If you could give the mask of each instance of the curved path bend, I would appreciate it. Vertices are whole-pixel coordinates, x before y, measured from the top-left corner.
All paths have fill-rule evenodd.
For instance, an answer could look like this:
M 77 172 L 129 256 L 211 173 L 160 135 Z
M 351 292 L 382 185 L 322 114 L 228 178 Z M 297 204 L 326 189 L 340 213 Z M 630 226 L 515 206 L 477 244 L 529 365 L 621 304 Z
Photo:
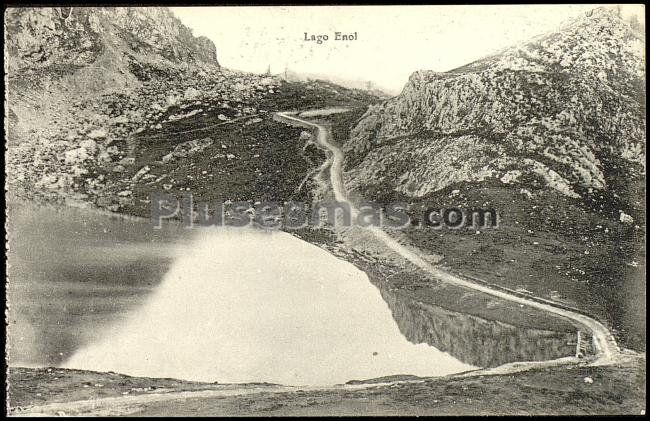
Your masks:
M 545 300 L 532 297 L 524 297 L 465 279 L 440 269 L 425 260 L 420 251 L 408 248 L 377 227 L 366 228 L 383 244 L 431 275 L 448 283 L 479 291 L 506 300 L 535 308 L 569 319 L 591 331 L 595 350 L 595 355 L 590 363 L 603 365 L 615 362 L 620 354 L 615 341 L 607 328 L 593 318 Z M 232 390 L 209 390 L 187 391 L 91 399 L 72 402 L 57 402 L 41 405 L 35 405 L 10 413 L 14 416 L 28 416 L 49 415 L 63 412 L 67 415 L 128 415 L 138 411 L 154 402 L 207 398 L 224 398 L 228 396 L 264 393 L 279 393 L 298 390 L 294 386 L 274 386 L 263 388 L 236 388 Z M 349 199 L 344 186 L 342 173 L 344 158 L 343 151 L 331 142 L 329 131 L 326 127 L 303 119 L 296 116 L 297 112 L 281 112 L 274 115 L 275 119 L 284 123 L 317 131 L 317 142 L 332 154 L 321 168 L 323 169 L 330 165 L 330 180 L 336 201 L 348 203 L 354 217 L 358 210 Z M 449 376 L 460 377 L 490 374 L 504 374 L 527 370 L 532 368 L 554 366 L 576 362 L 575 358 L 568 357 L 550 361 L 519 362 L 488 369 L 480 369 Z M 338 385 L 327 387 L 301 387 L 300 390 L 345 390 L 377 387 L 385 383 L 369 383 L 356 386 Z M 340 108 L 329 112 L 344 112 Z M 407 380 L 402 382 L 406 383 L 422 381 Z M 318 113 L 314 110 L 312 116 Z
M 593 318 L 546 300 L 524 297 L 465 279 L 439 268 L 428 262 L 420 251 L 403 245 L 380 228 L 376 227 L 367 227 L 377 240 L 401 256 L 433 276 L 447 283 L 482 292 L 496 297 L 551 313 L 570 320 L 585 328 L 592 333 L 592 338 L 595 354 L 591 363 L 603 365 L 614 362 L 619 351 L 616 341 L 605 326 Z M 318 143 L 332 154 L 329 158 L 330 166 L 330 180 L 335 198 L 339 202 L 346 202 L 350 207 L 353 218 L 359 211 L 348 197 L 343 180 L 344 152 L 332 142 L 329 130 L 322 125 L 300 118 L 297 112 L 280 112 L 275 115 L 277 120 L 290 124 L 316 130 Z M 324 113 L 345 112 L 339 108 L 335 110 L 323 110 Z M 316 115 L 316 110 L 311 112 Z

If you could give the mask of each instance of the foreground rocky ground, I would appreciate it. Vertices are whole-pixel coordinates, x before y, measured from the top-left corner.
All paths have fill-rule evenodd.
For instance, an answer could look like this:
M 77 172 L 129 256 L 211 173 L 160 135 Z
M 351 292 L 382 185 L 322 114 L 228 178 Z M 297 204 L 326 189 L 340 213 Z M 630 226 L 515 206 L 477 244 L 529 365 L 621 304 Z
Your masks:
M 304 389 L 278 390 L 274 385 L 230 385 L 204 384 L 167 379 L 136 378 L 112 373 L 100 373 L 50 368 L 38 369 L 14 368 L 10 370 L 10 415 L 23 415 L 40 411 L 53 415 L 74 415 L 93 414 L 138 416 L 185 415 L 201 416 L 252 415 L 532 415 L 645 414 L 645 358 L 635 357 L 615 366 L 601 367 L 572 366 L 538 369 L 515 374 L 429 379 L 389 384 L 366 384 L 317 390 Z M 111 397 L 117 400 L 96 401 L 92 409 L 71 402 Z M 239 389 L 239 394 L 232 396 L 216 396 L 218 392 Z M 191 393 L 174 397 L 180 391 L 197 391 L 194 398 Z M 201 396 L 201 391 L 213 391 L 214 396 Z M 41 408 L 44 403 L 52 404 Z

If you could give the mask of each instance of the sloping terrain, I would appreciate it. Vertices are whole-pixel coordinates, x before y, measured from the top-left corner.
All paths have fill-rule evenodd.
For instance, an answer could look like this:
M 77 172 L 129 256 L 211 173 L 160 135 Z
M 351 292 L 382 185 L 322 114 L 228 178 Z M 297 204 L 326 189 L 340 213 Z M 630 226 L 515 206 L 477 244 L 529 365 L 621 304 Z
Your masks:
M 346 103 L 365 105 L 378 99 L 369 94 L 323 82 L 289 83 L 274 77 L 230 71 L 219 66 L 215 45 L 205 38 L 197 37 L 165 8 L 22 8 L 9 10 L 5 16 L 7 73 L 7 187 L 10 195 L 59 202 L 89 203 L 114 211 L 142 215 L 149 214 L 148 195 L 154 191 L 184 192 L 211 189 L 206 201 L 218 196 L 228 199 L 291 199 L 311 167 L 320 165 L 321 157 L 313 148 L 307 148 L 300 131 L 272 121 L 272 112 L 289 107 L 307 108 Z M 206 146 L 200 151 L 192 146 L 195 141 Z M 222 181 L 218 187 L 213 185 L 217 177 Z M 301 189 L 307 198 L 308 185 Z M 186 148 L 188 153 L 172 153 Z
M 514 289 L 523 289 L 543 297 L 563 301 L 591 312 L 616 330 L 625 345 L 645 349 L 645 287 L 643 281 L 645 264 L 645 78 L 643 28 L 620 18 L 614 9 L 600 8 L 563 26 L 560 30 L 445 73 L 415 71 L 399 96 L 371 107 L 340 140 L 346 155 L 346 187 L 357 197 L 381 202 L 400 201 L 410 203 L 414 220 L 422 221 L 424 209 L 448 207 L 496 209 L 500 216 L 498 229 L 439 230 L 412 228 L 405 231 L 412 244 L 443 257 L 441 265 Z
M 589 16 L 569 23 L 559 31 L 448 72 L 417 71 L 413 74 L 399 96 L 372 108 L 352 132 L 352 141 L 346 145 L 351 187 L 367 186 L 369 180 L 384 184 L 410 197 L 420 197 L 460 181 L 481 181 L 488 178 L 502 179 L 504 184 L 519 182 L 553 188 L 570 197 L 607 193 L 623 195 L 626 185 L 619 178 L 637 178 L 644 173 L 645 130 L 643 34 L 618 17 L 613 10 L 597 9 Z
M 224 385 L 131 377 L 112 373 L 83 372 L 78 370 L 12 368 L 9 375 L 12 380 L 10 394 L 13 415 L 36 413 L 67 415 L 131 415 L 156 416 L 173 414 L 177 416 L 276 415 L 479 415 L 643 414 L 645 410 L 645 360 L 637 358 L 616 366 L 600 367 L 573 366 L 537 369 L 519 373 L 494 376 L 489 375 L 416 380 L 412 382 L 385 384 L 367 384 L 348 388 L 338 387 L 316 390 L 308 388 L 281 391 L 271 385 Z
M 416 219 L 427 205 L 495 207 L 502 217 L 499 230 L 436 231 L 411 228 L 399 237 L 426 251 L 443 256 L 442 265 L 514 289 L 521 289 L 592 312 L 618 331 L 625 345 L 645 349 L 644 303 L 645 237 L 645 167 L 644 70 L 638 31 L 609 11 L 600 10 L 554 34 L 444 74 L 417 71 L 400 96 L 377 105 L 361 116 L 366 105 L 378 101 L 371 95 L 320 81 L 290 83 L 274 77 L 233 72 L 219 67 L 212 43 L 195 37 L 165 10 L 51 8 L 5 15 L 7 30 L 14 35 L 4 54 L 9 57 L 7 186 L 11 195 L 52 201 L 89 203 L 117 212 L 147 216 L 151 192 L 194 193 L 201 200 L 307 200 L 313 192 L 309 176 L 325 159 L 306 131 L 273 121 L 273 111 L 354 105 L 351 115 L 331 116 L 334 138 L 343 144 L 348 158 L 346 180 L 356 197 L 410 202 Z M 240 393 L 235 396 L 173 396 L 178 392 L 221 389 L 221 385 L 204 385 L 169 379 L 148 379 L 72 370 L 11 368 L 12 413 L 39 412 L 39 405 L 53 403 L 69 416 L 89 407 L 101 413 L 157 415 L 244 414 L 473 414 L 640 413 L 645 407 L 643 356 L 633 358 L 607 367 L 566 366 L 498 376 L 435 379 L 351 389 Z M 431 343 L 472 362 L 489 366 L 522 359 L 541 360 L 573 352 L 571 326 L 558 329 L 542 316 L 530 317 L 479 297 L 449 292 L 417 274 L 398 273 L 381 290 L 402 331 L 411 341 Z M 428 304 L 437 299 L 465 307 L 462 313 Z M 326 241 L 320 231 L 298 232 L 310 242 Z M 95 405 L 94 398 L 125 398 L 115 406 L 109 401 Z M 527 330 L 522 333 L 512 327 L 525 318 Z M 507 314 L 512 325 L 487 316 Z M 168 394 L 150 402 L 140 395 Z

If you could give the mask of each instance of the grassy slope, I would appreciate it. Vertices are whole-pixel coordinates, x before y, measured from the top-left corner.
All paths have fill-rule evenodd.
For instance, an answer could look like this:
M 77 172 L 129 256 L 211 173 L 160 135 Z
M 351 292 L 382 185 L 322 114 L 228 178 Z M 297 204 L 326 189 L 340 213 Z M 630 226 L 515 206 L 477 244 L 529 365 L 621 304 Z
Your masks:
M 137 148 L 135 164 L 119 177 L 114 187 L 115 195 L 122 189 L 128 189 L 133 185 L 133 203 L 124 207 L 121 212 L 147 217 L 151 213 L 147 201 L 152 193 L 165 192 L 178 196 L 183 193 L 192 193 L 195 197 L 195 201 L 211 203 L 229 200 L 306 200 L 309 196 L 309 185 L 297 190 L 302 179 L 325 158 L 323 154 L 313 146 L 303 150 L 305 141 L 299 139 L 301 130 L 289 127 L 265 118 L 262 122 L 246 125 L 245 120 L 219 126 L 197 133 L 174 135 L 175 128 L 169 127 L 171 134 L 165 137 L 148 139 L 144 135 Z M 205 138 L 213 139 L 214 143 L 203 151 L 192 156 L 178 158 L 166 163 L 161 162 L 162 157 L 172 151 L 177 144 L 189 140 Z M 156 175 L 155 179 L 146 182 L 130 183 L 131 177 L 146 164 L 150 169 L 149 174 Z M 106 177 L 111 177 L 112 173 L 104 169 Z M 169 191 L 164 189 L 164 185 L 172 185 Z M 227 155 L 235 155 L 230 160 Z
M 482 229 L 478 235 L 474 229 L 436 231 L 428 229 L 412 229 L 407 232 L 408 238 L 417 246 L 446 255 L 442 263 L 456 270 L 512 289 L 523 288 L 539 296 L 566 302 L 593 314 L 611 327 L 623 346 L 639 350 L 645 350 L 645 292 L 644 273 L 645 263 L 644 230 L 615 222 L 595 212 L 591 212 L 565 197 L 552 192 L 542 192 L 530 200 L 516 189 L 499 186 L 471 185 L 451 187 L 423 200 L 427 204 L 433 203 L 438 206 L 485 207 L 497 209 L 501 219 L 498 229 Z M 461 195 L 450 197 L 450 191 L 455 188 L 461 190 Z
M 258 394 L 215 398 L 199 398 L 133 405 L 128 411 L 130 415 L 190 415 L 194 416 L 217 415 L 440 415 L 589 414 L 641 414 L 645 409 L 645 379 L 644 358 L 617 366 L 601 367 L 562 367 L 542 369 L 507 375 L 444 379 L 426 379 L 422 382 L 374 386 L 368 389 L 303 391 L 276 393 L 263 392 Z M 48 402 L 65 402 L 96 397 L 121 396 L 126 392 L 133 394 L 159 393 L 168 391 L 218 389 L 226 386 L 161 379 L 138 378 L 108 373 L 100 373 L 55 369 L 34 369 L 12 368 L 10 372 L 12 413 L 20 414 L 20 407 Z M 593 383 L 584 382 L 586 377 L 593 379 Z M 117 413 L 125 409 L 113 407 Z

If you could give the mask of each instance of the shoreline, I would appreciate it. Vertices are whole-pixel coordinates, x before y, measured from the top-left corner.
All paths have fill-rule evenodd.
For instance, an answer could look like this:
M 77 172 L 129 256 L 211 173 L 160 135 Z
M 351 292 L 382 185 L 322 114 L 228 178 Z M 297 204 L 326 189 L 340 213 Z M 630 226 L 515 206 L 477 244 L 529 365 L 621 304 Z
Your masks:
M 613 364 L 616 362 L 609 359 L 602 361 L 598 361 L 598 357 L 594 358 L 580 359 L 576 357 L 562 357 L 557 359 L 542 361 L 521 361 L 504 364 L 497 367 L 485 368 L 480 368 L 461 373 L 457 373 L 439 377 L 431 378 L 420 378 L 413 380 L 398 380 L 381 383 L 374 382 L 378 379 L 370 379 L 360 380 L 354 387 L 359 389 L 363 389 L 387 385 L 419 383 L 432 379 L 439 380 L 448 379 L 446 380 L 482 376 L 496 376 L 517 373 L 544 368 L 563 366 L 581 366 L 597 364 Z M 18 199 L 12 201 L 15 202 L 29 203 L 34 205 L 47 207 L 55 209 L 68 208 L 78 209 L 92 212 L 98 215 L 106 216 L 112 218 L 118 218 L 138 222 L 150 222 L 149 219 L 124 213 L 113 212 L 92 205 L 92 204 L 68 202 L 60 204 L 48 203 L 43 203 L 33 200 Z M 345 257 L 337 253 L 333 253 L 328 246 L 341 250 L 339 246 L 331 242 L 331 237 L 329 242 L 321 243 L 304 234 L 304 230 L 279 230 L 288 233 L 308 243 L 324 249 L 334 256 L 354 265 L 368 275 L 367 271 L 360 268 L 354 258 L 350 258 L 349 254 L 344 252 Z M 331 155 L 328 158 L 320 167 L 319 175 L 327 168 L 330 174 L 330 178 L 334 179 L 336 171 L 332 171 L 332 164 L 331 160 L 336 158 L 336 153 L 330 150 Z M 315 387 L 308 389 L 321 391 L 326 390 L 338 390 L 338 387 L 347 385 L 331 385 L 333 386 Z M 311 125 L 306 121 L 302 127 L 310 127 L 319 133 L 319 141 L 322 126 L 315 124 Z M 174 219 L 165 221 L 165 225 L 174 226 L 182 226 L 182 221 Z M 326 237 L 338 236 L 335 231 L 324 229 Z M 32 411 L 39 408 L 43 410 L 50 410 L 55 407 L 49 406 L 32 407 Z M 99 402 L 98 400 L 92 400 L 94 409 Z M 302 386 L 286 386 L 282 385 L 281 387 L 297 388 Z M 81 402 L 91 402 L 89 401 L 80 401 L 69 405 L 76 404 L 81 405 Z M 342 155 L 339 155 L 339 166 L 341 165 Z M 339 185 L 343 185 L 342 180 L 337 180 Z M 287 390 L 279 390 L 273 393 L 280 393 Z M 555 303 L 548 303 L 544 305 L 555 305 Z M 164 395 L 166 399 L 172 395 Z M 19 367 L 8 367 L 12 369 L 16 369 Z M 381 236 L 390 236 L 385 233 Z M 307 230 L 310 233 L 315 230 Z M 238 385 L 238 387 L 242 387 L 246 385 Z M 178 399 L 183 398 L 179 395 Z M 636 355 L 645 355 L 645 353 Z M 353 249 L 348 248 L 348 251 Z
M 598 407 L 612 414 L 633 413 L 638 414 L 645 410 L 645 394 L 629 396 L 623 392 L 622 399 L 595 391 L 594 387 L 604 387 L 612 384 L 631 392 L 635 383 L 645 384 L 645 371 L 639 372 L 644 365 L 646 354 L 631 355 L 616 366 L 598 367 L 581 364 L 568 366 L 561 361 L 550 364 L 546 363 L 521 371 L 514 366 L 500 372 L 479 370 L 438 377 L 385 381 L 385 378 L 371 379 L 365 382 L 321 387 L 287 386 L 268 384 L 216 384 L 178 381 L 173 379 L 139 378 L 110 373 L 56 369 L 22 369 L 8 366 L 9 375 L 28 376 L 31 382 L 44 386 L 43 392 L 47 391 L 52 375 L 57 375 L 55 401 L 47 402 L 47 397 L 38 397 L 43 403 L 19 400 L 17 405 L 8 407 L 8 416 L 64 415 L 156 415 L 160 407 L 177 414 L 190 410 L 194 413 L 210 415 L 227 415 L 243 409 L 250 415 L 277 414 L 304 414 L 304 408 L 311 408 L 307 415 L 356 414 L 358 410 L 355 402 L 364 402 L 364 408 L 374 414 L 394 413 L 399 414 L 441 415 L 460 409 L 463 414 L 521 414 L 520 400 L 515 397 L 523 387 L 535 386 L 535 393 L 527 400 L 535 403 L 534 409 L 524 410 L 526 414 L 557 414 L 577 409 L 583 413 L 598 413 Z M 103 396 L 76 400 L 74 394 L 93 393 L 93 389 L 102 391 Z M 580 392 L 562 405 L 559 400 L 567 393 L 566 387 Z M 95 383 L 109 379 L 125 386 L 111 388 Z M 584 399 L 585 394 L 597 393 L 601 401 L 592 408 L 593 399 Z M 402 401 L 403 393 L 423 395 L 418 398 Z M 72 378 L 73 383 L 68 389 L 66 376 Z M 590 385 L 586 379 L 596 379 L 596 383 Z M 84 388 L 78 387 L 84 378 Z M 79 380 L 74 383 L 74 376 L 79 376 Z M 419 406 L 426 403 L 423 411 Z M 12 401 L 10 392 L 8 403 Z
M 372 232 L 377 239 L 399 254 L 425 271 L 441 278 L 445 281 L 472 289 L 475 289 L 494 296 L 540 309 L 574 321 L 591 331 L 593 344 L 596 349 L 595 362 L 601 364 L 615 361 L 620 350 L 611 332 L 598 321 L 590 317 L 564 308 L 549 300 L 539 301 L 517 296 L 505 291 L 494 289 L 471 280 L 461 278 L 454 274 L 443 270 L 428 262 L 420 256 L 421 252 L 412 250 L 401 244 L 384 231 L 375 227 L 371 227 L 367 230 Z M 333 189 L 336 200 L 346 202 L 350 205 L 353 214 L 357 211 L 353 202 L 347 197 L 343 175 L 343 167 L 344 155 L 341 149 L 334 145 L 328 140 L 329 132 L 323 125 L 298 118 L 295 112 L 282 112 L 273 114 L 289 124 L 296 124 L 302 127 L 310 127 L 317 132 L 318 142 L 331 153 L 330 162 L 330 183 Z M 312 115 L 316 111 L 311 111 Z

